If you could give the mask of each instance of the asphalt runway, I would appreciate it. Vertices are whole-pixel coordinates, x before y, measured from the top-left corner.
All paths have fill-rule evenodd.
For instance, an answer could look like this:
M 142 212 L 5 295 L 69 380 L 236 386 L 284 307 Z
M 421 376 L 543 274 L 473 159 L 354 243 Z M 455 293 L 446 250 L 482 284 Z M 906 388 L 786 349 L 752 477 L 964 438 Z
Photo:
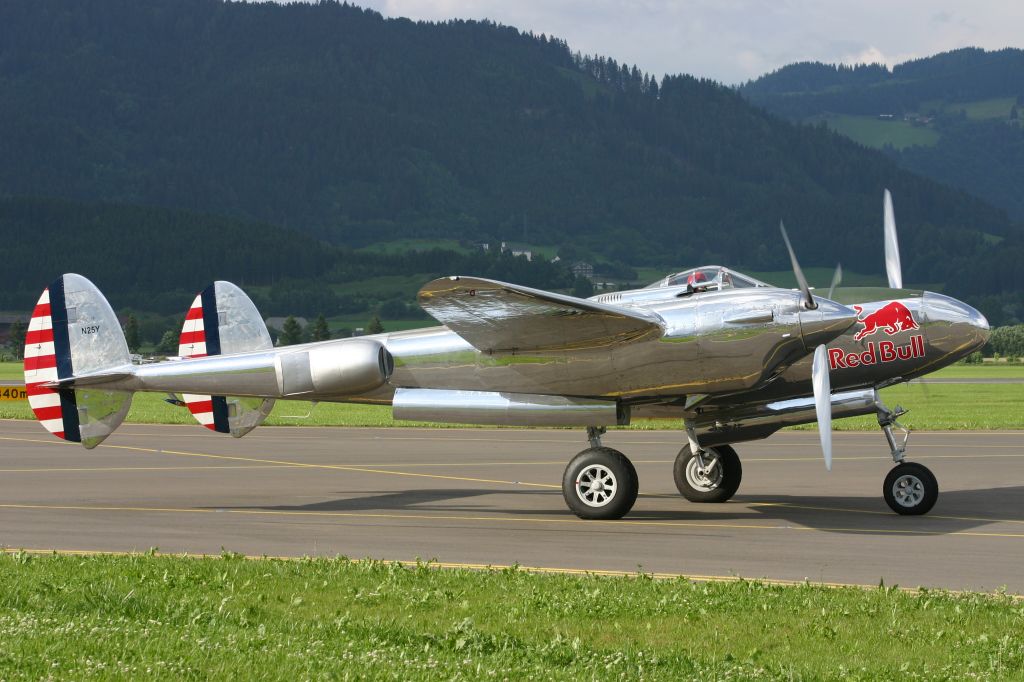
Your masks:
M 881 432 L 836 433 L 834 471 L 825 472 L 814 432 L 784 432 L 764 441 L 738 445 L 744 468 L 744 482 L 734 501 L 720 505 L 692 505 L 676 494 L 670 467 L 682 440 L 681 432 L 613 432 L 604 441 L 630 455 L 640 475 L 642 497 L 624 521 L 580 521 L 564 507 L 559 482 L 566 462 L 585 445 L 583 431 L 262 427 L 239 441 L 197 427 L 126 425 L 93 452 L 55 440 L 33 422 L 0 421 L 0 544 L 9 549 L 189 552 L 215 554 L 225 549 L 251 555 L 341 555 L 392 560 L 434 559 L 453 565 L 512 565 L 560 569 L 578 569 L 861 584 L 878 584 L 1024 592 L 1024 432 L 914 433 L 908 454 L 932 467 L 943 491 L 931 515 L 903 518 L 890 512 L 881 497 L 881 483 L 891 464 Z

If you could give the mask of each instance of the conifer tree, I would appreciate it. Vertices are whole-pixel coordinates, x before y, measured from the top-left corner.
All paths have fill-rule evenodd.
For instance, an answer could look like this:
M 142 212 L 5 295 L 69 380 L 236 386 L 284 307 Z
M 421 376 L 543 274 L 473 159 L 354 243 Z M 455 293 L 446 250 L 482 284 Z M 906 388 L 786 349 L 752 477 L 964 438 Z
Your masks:
M 279 345 L 283 346 L 294 345 L 302 342 L 302 329 L 294 316 L 288 316 L 284 322 L 281 333 L 278 338 Z
M 378 334 L 384 332 L 384 327 L 378 315 L 374 315 L 374 316 L 369 323 L 366 329 L 367 334 Z
M 312 341 L 324 341 L 330 339 L 330 330 L 324 315 L 321 312 L 316 319 L 312 327 L 311 338 Z
M 134 314 L 129 314 L 126 320 L 124 328 L 125 340 L 130 352 L 136 352 L 140 344 L 139 335 L 139 327 L 138 322 Z

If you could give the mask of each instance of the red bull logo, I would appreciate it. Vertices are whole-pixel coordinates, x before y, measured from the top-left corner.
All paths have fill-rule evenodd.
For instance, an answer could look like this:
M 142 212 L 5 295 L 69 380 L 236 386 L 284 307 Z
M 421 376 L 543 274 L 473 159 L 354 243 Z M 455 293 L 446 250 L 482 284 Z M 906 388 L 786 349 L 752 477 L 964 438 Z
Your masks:
M 891 336 L 903 331 L 919 329 L 919 326 L 913 318 L 911 311 L 903 304 L 898 301 L 894 301 L 861 318 L 863 307 L 855 305 L 851 307 L 858 313 L 858 321 L 865 326 L 854 336 L 854 340 L 858 341 L 879 331 L 884 331 L 887 335 Z
M 925 357 L 925 344 L 923 334 L 912 335 L 908 344 L 898 345 L 894 341 L 884 340 L 879 342 L 869 341 L 866 350 L 862 352 L 849 352 L 841 348 L 828 348 L 828 356 L 830 369 L 853 368 L 891 362 L 898 360 L 908 360 Z
M 897 361 L 903 361 L 925 357 L 925 343 L 923 334 L 915 334 L 910 337 L 907 343 L 901 344 L 889 340 L 869 341 L 865 351 L 852 352 L 839 348 L 828 348 L 829 369 L 853 368 Z M 858 320 L 864 327 L 852 337 L 857 341 L 882 331 L 890 337 L 904 331 L 916 330 L 920 328 L 908 307 L 897 301 L 893 301 L 864 316 L 862 306 L 852 306 L 858 314 Z

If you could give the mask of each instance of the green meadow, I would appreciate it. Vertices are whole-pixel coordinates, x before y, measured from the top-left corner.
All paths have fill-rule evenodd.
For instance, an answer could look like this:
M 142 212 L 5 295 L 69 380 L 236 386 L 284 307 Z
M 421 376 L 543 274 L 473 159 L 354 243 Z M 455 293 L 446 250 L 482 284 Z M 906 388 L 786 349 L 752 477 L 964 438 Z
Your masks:
M 888 406 L 902 405 L 911 411 L 900 421 L 912 429 L 927 430 L 1024 429 L 1024 413 L 1020 410 L 1024 400 L 1024 383 L 998 384 L 927 384 L 911 383 L 882 389 L 881 394 Z M 278 401 L 266 423 L 271 425 L 377 427 L 431 426 L 452 427 L 456 425 L 393 420 L 389 406 L 291 401 Z M 163 394 L 137 393 L 126 421 L 135 423 L 190 424 L 196 423 L 186 409 L 168 404 Z M 954 365 L 928 376 L 934 378 L 1024 378 L 1024 365 L 994 364 L 982 365 Z M 0 401 L 0 419 L 32 419 L 32 414 L 26 402 Z M 835 420 L 835 430 L 874 430 L 878 428 L 873 416 Z M 622 428 L 649 430 L 672 430 L 681 428 L 679 422 L 672 420 L 637 420 L 631 426 Z M 0 363 L 0 380 L 21 379 L 20 363 Z
M 1009 596 L 875 588 L 839 588 L 809 585 L 781 586 L 749 581 L 696 583 L 685 579 L 534 574 L 521 570 L 454 570 L 338 558 L 296 560 L 174 557 L 157 555 L 77 556 L 12 553 L 0 557 L 0 679 L 274 679 L 525 680 L 698 679 L 739 680 L 1020 679 L 1024 674 L 1024 603 Z
M 883 120 L 873 116 L 868 116 L 841 114 L 829 114 L 814 120 L 824 120 L 830 128 L 865 146 L 879 148 L 889 145 L 896 149 L 901 149 L 912 146 L 933 146 L 938 142 L 940 134 L 931 127 L 917 126 L 902 120 Z

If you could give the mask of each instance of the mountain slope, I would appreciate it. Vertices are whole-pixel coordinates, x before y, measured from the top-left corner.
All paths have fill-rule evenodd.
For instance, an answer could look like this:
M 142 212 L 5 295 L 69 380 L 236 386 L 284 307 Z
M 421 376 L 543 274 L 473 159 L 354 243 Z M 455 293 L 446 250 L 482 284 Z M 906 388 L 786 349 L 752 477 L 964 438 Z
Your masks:
M 1024 118 L 1024 50 L 1010 49 L 988 52 L 971 47 L 897 65 L 890 71 L 879 65 L 837 66 L 818 63 L 792 64 L 742 86 L 742 94 L 769 111 L 795 121 L 822 122 L 866 145 L 885 149 L 904 168 L 967 191 L 1008 212 L 1016 221 L 1024 220 Z
M 893 162 L 824 129 L 793 126 L 752 107 L 731 89 L 682 75 L 659 82 L 607 59 L 573 56 L 566 43 L 483 22 L 414 23 L 335 3 L 253 4 L 200 0 L 40 0 L 0 5 L 0 188 L 8 195 L 32 194 L 177 207 L 270 222 L 351 246 L 401 237 L 522 238 L 531 242 L 582 246 L 622 262 L 669 267 L 713 260 L 770 270 L 788 267 L 776 225 L 784 217 L 807 265 L 843 264 L 866 273 L 881 270 L 880 199 L 883 186 L 895 193 L 908 281 L 943 282 L 955 277 L 982 294 L 1004 291 L 1004 280 L 957 276 L 988 262 L 991 236 L 1003 239 L 1001 250 L 1012 254 L 1020 233 L 1002 212 L 966 195 L 899 169 Z M 999 278 L 1024 282 L 1024 256 Z

